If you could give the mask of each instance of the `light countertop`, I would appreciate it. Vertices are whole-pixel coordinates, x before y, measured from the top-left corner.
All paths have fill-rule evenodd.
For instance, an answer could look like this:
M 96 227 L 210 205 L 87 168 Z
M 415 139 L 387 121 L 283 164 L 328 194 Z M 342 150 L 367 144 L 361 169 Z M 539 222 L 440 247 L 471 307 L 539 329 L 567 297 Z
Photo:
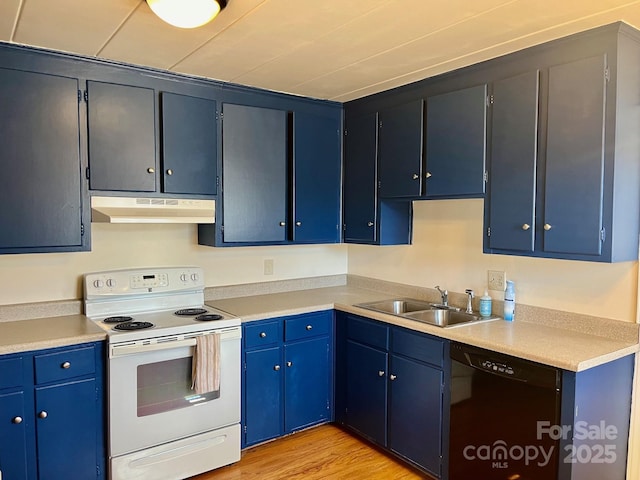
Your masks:
M 106 339 L 106 333 L 94 323 L 87 319 L 84 315 L 78 314 L 28 320 L 0 322 L 0 354 L 5 354 L 72 345 L 96 341 L 102 341 Z
M 388 294 L 350 286 L 341 286 L 209 301 L 208 305 L 241 317 L 244 322 L 330 309 L 352 313 L 440 337 L 515 356 L 571 371 L 581 371 L 638 352 L 638 340 L 612 338 L 530 322 L 518 321 L 508 322 L 501 319 L 474 324 L 443 328 L 391 315 L 374 312 L 354 306 L 356 304 L 395 297 Z

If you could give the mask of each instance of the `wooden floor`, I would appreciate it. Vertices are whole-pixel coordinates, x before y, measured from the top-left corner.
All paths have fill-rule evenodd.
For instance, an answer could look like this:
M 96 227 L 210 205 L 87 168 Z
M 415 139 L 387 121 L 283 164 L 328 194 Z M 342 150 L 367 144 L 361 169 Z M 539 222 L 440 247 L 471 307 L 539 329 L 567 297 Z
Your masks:
M 190 478 L 193 480 L 222 480 L 249 479 L 271 480 L 290 479 L 318 480 L 322 479 L 375 480 L 404 480 L 430 478 L 410 468 L 367 443 L 334 425 L 323 425 L 243 451 L 241 462 Z

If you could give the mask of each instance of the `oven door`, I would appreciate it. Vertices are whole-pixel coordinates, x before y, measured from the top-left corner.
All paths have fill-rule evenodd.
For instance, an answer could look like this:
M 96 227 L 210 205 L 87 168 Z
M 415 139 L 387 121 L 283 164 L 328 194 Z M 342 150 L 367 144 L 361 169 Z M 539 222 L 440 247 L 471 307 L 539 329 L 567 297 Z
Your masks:
M 234 424 L 238 424 L 240 420 L 240 374 L 241 356 L 240 349 L 241 327 L 217 330 L 220 335 L 220 386 L 219 391 L 198 395 L 191 388 L 192 357 L 194 352 L 195 338 L 183 339 L 145 345 L 110 344 L 109 377 L 109 404 L 110 458 Z

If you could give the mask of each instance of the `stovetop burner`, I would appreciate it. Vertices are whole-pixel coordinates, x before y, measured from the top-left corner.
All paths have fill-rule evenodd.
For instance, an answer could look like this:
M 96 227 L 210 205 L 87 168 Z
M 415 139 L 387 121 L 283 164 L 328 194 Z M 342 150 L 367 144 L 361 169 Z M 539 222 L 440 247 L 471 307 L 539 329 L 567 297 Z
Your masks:
M 122 330 L 126 331 L 143 329 L 150 328 L 154 326 L 154 324 L 150 322 L 138 321 L 127 321 L 129 322 L 120 323 L 114 326 L 114 330 Z
M 186 309 L 181 309 L 173 313 L 176 315 L 179 316 L 194 316 L 203 314 L 207 313 L 207 310 L 202 308 L 184 308 Z
M 203 314 L 196 317 L 195 320 L 202 321 L 212 321 L 219 320 L 223 318 L 223 316 L 218 314 Z
M 110 316 L 112 317 L 108 317 L 103 320 L 104 323 L 117 323 L 130 322 L 134 319 L 130 316 Z

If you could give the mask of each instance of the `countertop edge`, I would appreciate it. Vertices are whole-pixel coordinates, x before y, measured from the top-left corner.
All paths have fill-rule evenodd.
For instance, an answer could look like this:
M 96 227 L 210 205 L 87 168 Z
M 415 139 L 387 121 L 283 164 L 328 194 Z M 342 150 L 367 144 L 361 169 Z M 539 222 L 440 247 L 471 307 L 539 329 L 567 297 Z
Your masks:
M 107 337 L 106 333 L 93 333 L 84 335 L 58 338 L 47 340 L 39 340 L 31 342 L 17 343 L 9 345 L 0 346 L 0 355 L 19 353 L 41 350 L 52 348 L 76 345 L 93 342 L 105 341 Z

